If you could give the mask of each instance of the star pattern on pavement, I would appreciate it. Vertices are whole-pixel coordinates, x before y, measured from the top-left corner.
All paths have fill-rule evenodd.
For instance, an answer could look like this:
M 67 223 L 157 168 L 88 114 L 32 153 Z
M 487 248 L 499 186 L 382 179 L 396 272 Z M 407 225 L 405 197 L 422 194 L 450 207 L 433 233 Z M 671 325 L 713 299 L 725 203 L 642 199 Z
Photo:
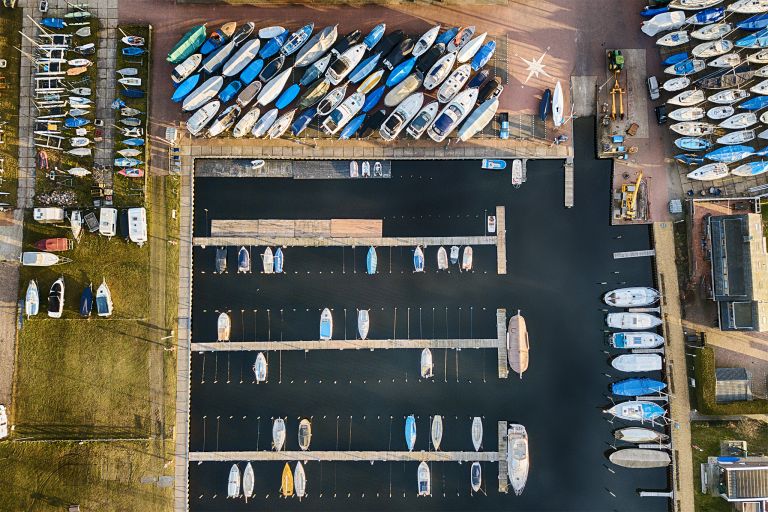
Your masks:
M 554 78 L 545 71 L 545 65 L 543 62 L 544 57 L 546 56 L 547 52 L 543 52 L 539 58 L 530 60 L 520 57 L 521 60 L 527 64 L 528 75 L 524 83 L 527 84 L 531 77 L 534 77 L 538 79 L 540 74 L 542 74 L 547 77 Z

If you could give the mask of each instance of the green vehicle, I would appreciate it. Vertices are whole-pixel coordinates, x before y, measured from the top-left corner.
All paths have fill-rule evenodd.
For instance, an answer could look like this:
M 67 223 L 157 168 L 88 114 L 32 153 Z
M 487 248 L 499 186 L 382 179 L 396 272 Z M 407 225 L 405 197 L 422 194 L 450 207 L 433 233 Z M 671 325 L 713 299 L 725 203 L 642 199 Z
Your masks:
M 202 45 L 206 38 L 206 29 L 205 25 L 200 25 L 194 27 L 185 34 L 176 44 L 168 54 L 167 59 L 170 63 L 177 64 L 184 60 L 197 50 Z

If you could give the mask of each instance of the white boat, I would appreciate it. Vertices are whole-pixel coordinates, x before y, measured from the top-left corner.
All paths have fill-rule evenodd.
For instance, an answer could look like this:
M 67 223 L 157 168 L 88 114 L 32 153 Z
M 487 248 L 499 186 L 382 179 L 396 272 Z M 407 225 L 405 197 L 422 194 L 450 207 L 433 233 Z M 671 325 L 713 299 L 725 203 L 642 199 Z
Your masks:
M 681 67 L 679 64 L 671 65 L 664 69 L 664 73 L 668 74 L 681 76 L 694 74 L 700 72 L 707 66 L 703 59 L 690 59 L 684 62 L 686 65 Z
M 221 104 L 220 100 L 215 100 L 208 103 L 193 114 L 188 120 L 186 125 L 187 129 L 192 136 L 196 136 L 200 134 L 205 127 L 214 117 L 219 111 Z
M 254 137 L 259 138 L 264 136 L 274 123 L 276 121 L 278 114 L 278 108 L 273 108 L 260 117 L 253 127 L 251 133 Z
M 30 252 L 23 252 L 21 258 L 21 262 L 23 266 L 37 266 L 44 267 L 59 264 L 61 260 L 56 254 L 46 252 L 32 251 Z
M 476 36 L 463 46 L 457 53 L 457 63 L 464 63 L 471 60 L 483 44 L 487 36 L 487 31 L 481 34 Z
M 473 263 L 473 250 L 471 246 L 465 246 L 463 251 L 461 269 L 467 271 L 472 269 Z
M 270 26 L 259 29 L 258 34 L 259 39 L 271 39 L 276 37 L 282 34 L 286 30 L 281 26 Z
M 419 139 L 437 114 L 439 108 L 439 104 L 437 101 L 433 101 L 422 108 L 414 118 L 406 129 L 407 133 L 415 139 Z
M 439 33 L 441 26 L 439 24 L 434 26 L 424 33 L 416 43 L 413 48 L 412 53 L 413 56 L 418 57 L 425 53 L 434 43 Z
M 293 120 L 296 110 L 297 109 L 292 109 L 284 114 L 279 118 L 275 122 L 267 133 L 267 137 L 270 139 L 276 139 L 281 137 L 287 130 L 290 126 Z
M 265 106 L 272 102 L 280 95 L 292 73 L 294 67 L 290 67 L 281 72 L 264 85 L 257 96 L 257 104 Z
M 301 461 L 297 461 L 294 473 L 294 488 L 296 496 L 300 499 L 306 495 L 306 476 L 304 468 Z
M 719 125 L 719 127 L 727 129 L 742 129 L 747 128 L 757 123 L 758 119 L 756 114 L 752 112 L 743 112 L 734 115 L 723 121 Z
M 759 14 L 768 11 L 768 0 L 737 0 L 726 7 L 726 10 L 732 12 L 740 14 Z
M 750 92 L 757 94 L 764 95 L 768 94 L 768 80 L 764 80 L 749 88 Z
M 262 265 L 264 274 L 269 274 L 273 273 L 274 269 L 274 258 L 273 253 L 270 247 L 266 247 L 264 252 L 262 255 Z
M 331 312 L 329 308 L 325 308 L 321 313 L 320 326 L 320 340 L 328 340 L 332 339 L 333 327 L 333 318 Z
M 258 107 L 254 107 L 241 117 L 241 118 L 235 125 L 233 131 L 233 135 L 236 139 L 242 137 L 250 132 L 260 116 L 260 110 Z
M 614 432 L 614 437 L 618 440 L 636 444 L 643 443 L 663 443 L 668 441 L 669 437 L 665 434 L 651 429 L 639 427 L 625 427 Z
M 67 169 L 67 173 L 73 176 L 79 177 L 83 177 L 91 174 L 91 171 L 81 167 L 76 167 L 78 168 L 73 168 Z
M 427 91 L 431 91 L 443 82 L 449 74 L 456 60 L 457 55 L 455 52 L 451 52 L 438 59 L 437 61 L 430 69 L 425 76 L 423 85 Z
M 199 53 L 194 53 L 174 68 L 171 75 L 173 82 L 179 84 L 191 75 L 199 66 L 202 61 L 203 56 Z
M 747 97 L 749 95 L 748 91 L 741 89 L 727 89 L 716 93 L 708 98 L 707 98 L 710 102 L 722 105 L 729 105 Z
M 475 493 L 480 490 L 482 482 L 482 471 L 480 463 L 476 461 L 472 464 L 470 472 L 470 479 L 471 487 Z
M 630 287 L 612 290 L 606 293 L 603 298 L 604 302 L 610 306 L 623 308 L 648 306 L 655 303 L 659 300 L 660 295 L 658 291 L 649 287 Z
M 308 450 L 310 445 L 312 434 L 311 423 L 309 419 L 305 418 L 300 421 L 298 432 L 298 440 L 299 446 L 302 451 Z
M 471 429 L 471 435 L 472 441 L 475 451 L 479 451 L 482 445 L 483 435 L 483 423 L 481 417 L 475 417 L 473 419 Z
M 742 144 L 750 141 L 756 139 L 755 130 L 751 129 L 747 129 L 729 133 L 723 136 L 716 139 L 716 143 L 726 145 L 731 145 Z
M 768 77 L 768 66 L 762 66 L 755 71 L 755 76 L 758 77 Z
M 552 97 L 552 112 L 553 122 L 556 127 L 561 126 L 564 122 L 564 101 L 562 88 L 560 80 L 556 84 Z
M 659 334 L 651 332 L 634 332 L 628 331 L 626 332 L 619 332 L 611 334 L 610 344 L 612 347 L 620 349 L 645 349 L 658 348 L 664 344 L 664 338 Z
M 513 162 L 511 174 L 511 182 L 514 187 L 518 188 L 523 184 L 524 178 L 522 163 L 521 159 L 514 159 Z M 495 231 L 495 224 L 494 226 L 494 233 Z
M 188 95 L 185 98 L 182 104 L 182 110 L 187 111 L 192 111 L 196 110 L 214 98 L 222 88 L 224 80 L 222 76 L 213 76 L 207 80 Z
M 432 444 L 435 450 L 439 450 L 443 435 L 443 420 L 441 415 L 435 415 L 432 420 L 431 427 L 431 438 Z
M 510 482 L 516 495 L 521 495 L 526 485 L 530 464 L 530 460 L 527 431 L 523 425 L 517 424 L 511 424 L 508 426 L 507 441 L 507 454 L 508 476 Z
M 649 329 L 657 326 L 661 324 L 661 320 L 659 317 L 646 313 L 636 313 L 622 312 L 620 313 L 609 313 L 606 318 L 607 325 L 613 328 L 639 330 Z
M 762 64 L 768 64 L 768 49 L 765 50 L 763 50 L 753 53 L 749 54 L 747 57 L 747 61 L 751 63 Z
M 360 43 L 349 48 L 334 61 L 326 72 L 326 77 L 333 86 L 337 85 L 359 64 L 368 48 L 365 43 Z
M 646 21 L 642 22 L 641 29 L 642 32 L 649 36 L 654 36 L 661 32 L 665 31 L 674 30 L 684 25 L 686 21 L 686 13 L 679 11 L 669 11 L 667 12 L 661 13 Z
M 671 458 L 669 454 L 658 449 L 648 449 L 624 448 L 611 453 L 609 459 L 612 463 L 623 467 L 635 469 L 668 467 L 671 463 Z
M 272 436 L 272 445 L 273 449 L 277 451 L 281 451 L 285 445 L 286 435 L 286 428 L 285 421 L 281 418 L 277 418 L 273 421 Z
M 681 92 L 667 101 L 668 104 L 682 106 L 694 106 L 704 101 L 705 97 L 703 90 L 697 89 L 692 89 Z
M 729 169 L 727 164 L 720 162 L 716 162 L 707 164 L 688 173 L 686 176 L 690 179 L 702 181 L 712 181 L 724 178 L 729 175 Z
M 519 375 L 521 380 L 523 375 L 529 365 L 529 355 L 530 345 L 526 322 L 519 309 L 517 314 L 511 317 L 508 324 L 506 344 L 508 359 L 508 363 L 511 369 Z
M 667 47 L 673 47 L 681 45 L 689 42 L 689 37 L 687 31 L 683 30 L 668 33 L 656 41 L 656 45 Z
M 703 9 L 714 6 L 722 2 L 724 0 L 673 0 L 667 5 L 671 9 L 696 10 Z
M 268 364 L 265 355 L 261 352 L 259 352 L 254 363 L 253 369 L 257 383 L 266 381 L 268 373 Z
M 327 93 L 317 104 L 317 114 L 321 116 L 330 114 L 342 101 L 346 95 L 347 87 L 346 83 L 341 86 L 335 88 Z
M 682 122 L 676 123 L 670 126 L 671 130 L 679 134 L 687 136 L 699 136 L 713 134 L 717 126 L 710 123 L 698 121 L 696 122 L 689 122 Z
M 222 69 L 221 74 L 226 77 L 232 77 L 238 74 L 257 57 L 260 47 L 260 39 L 254 38 L 245 43 L 242 47 L 227 60 Z
M 370 323 L 369 313 L 368 310 L 362 309 L 358 311 L 358 332 L 360 336 L 360 339 L 365 340 L 367 337 L 369 331 Z
M 82 234 L 82 213 L 78 210 L 73 210 L 70 214 L 70 229 L 75 240 L 78 242 Z
M 727 35 L 733 30 L 733 26 L 729 23 L 722 22 L 706 25 L 690 33 L 690 37 L 696 39 L 704 41 L 710 41 L 720 39 Z
M 734 46 L 732 41 L 723 39 L 701 43 L 693 48 L 691 52 L 693 56 L 704 59 L 718 56 L 727 53 L 732 50 Z
M 231 319 L 227 312 L 221 312 L 218 317 L 217 324 L 217 341 L 229 341 L 231 332 Z
M 332 135 L 336 133 L 346 125 L 361 109 L 365 101 L 365 95 L 358 92 L 355 92 L 347 98 L 337 107 L 330 114 L 323 122 L 321 126 L 325 133 Z
M 611 365 L 617 370 L 625 372 L 645 372 L 662 370 L 662 357 L 658 354 L 632 354 L 623 354 L 616 357 L 611 361 Z
M 450 263 L 454 265 L 458 263 L 459 255 L 460 250 L 459 247 L 455 245 L 451 247 L 450 252 Z
M 695 121 L 704 118 L 706 113 L 704 109 L 700 107 L 682 107 L 669 112 L 668 117 L 673 120 L 678 121 Z
M 661 88 L 669 92 L 672 92 L 684 89 L 690 85 L 690 79 L 687 77 L 677 77 L 665 81 L 662 85 Z
M 438 270 L 444 270 L 448 269 L 448 255 L 446 249 L 442 246 L 438 249 L 437 256 L 437 260 Z
M 433 357 L 430 348 L 424 348 L 421 353 L 420 370 L 420 374 L 422 378 L 433 378 Z
M 406 125 L 413 119 L 422 107 L 424 99 L 424 93 L 418 92 L 409 96 L 397 106 L 397 108 L 386 118 L 379 131 L 382 138 L 387 141 L 391 141 L 395 139 Z
M 243 494 L 246 503 L 249 498 L 253 496 L 254 487 L 255 483 L 255 476 L 253 468 L 251 462 L 248 462 L 244 471 L 243 476 L 242 486 L 243 490 Z
M 146 210 L 143 206 L 138 208 L 130 208 L 127 210 L 129 225 L 129 238 L 131 242 L 135 243 L 140 247 L 148 241 L 147 232 L 147 225 Z
M 431 496 L 431 476 L 429 467 L 426 462 L 422 461 L 418 467 L 418 496 Z
M 412 94 L 422 85 L 423 77 L 422 73 L 418 72 L 412 73 L 388 92 L 384 98 L 384 105 L 387 107 L 393 107 L 399 104 Z
M 363 161 L 361 167 L 361 176 L 364 177 L 370 177 L 371 175 L 370 166 L 370 162 L 366 161 Z
M 305 67 L 311 65 L 323 56 L 335 43 L 338 36 L 337 25 L 326 27 L 321 31 L 314 35 L 297 53 L 294 67 Z
M 227 493 L 227 498 L 236 498 L 239 496 L 241 484 L 241 476 L 239 468 L 237 464 L 233 464 L 230 470 L 228 482 Z
M 437 114 L 427 130 L 429 137 L 436 142 L 441 142 L 454 131 L 469 113 L 476 102 L 478 93 L 478 88 L 470 88 L 459 93 Z
M 142 82 L 141 78 L 135 77 L 124 77 L 119 79 L 118 78 L 118 82 L 123 85 L 127 86 L 136 87 L 140 87 L 142 83 Z
M 708 62 L 706 66 L 717 68 L 729 68 L 738 66 L 741 62 L 741 58 L 740 54 L 736 53 L 727 53 L 716 58 Z
M 709 109 L 707 112 L 707 117 L 713 120 L 720 120 L 725 119 L 731 116 L 735 113 L 735 109 L 729 105 L 719 105 Z
M 97 290 L 95 300 L 97 316 L 104 317 L 110 317 L 113 312 L 113 303 L 110 290 L 104 278 Z
M 498 109 L 499 101 L 498 97 L 484 101 L 478 108 L 473 111 L 460 128 L 458 132 L 459 141 L 466 141 L 485 128 L 492 120 Z
M 35 280 L 30 280 L 26 293 L 25 298 L 25 313 L 28 319 L 32 316 L 36 316 L 39 311 L 39 293 L 37 285 Z

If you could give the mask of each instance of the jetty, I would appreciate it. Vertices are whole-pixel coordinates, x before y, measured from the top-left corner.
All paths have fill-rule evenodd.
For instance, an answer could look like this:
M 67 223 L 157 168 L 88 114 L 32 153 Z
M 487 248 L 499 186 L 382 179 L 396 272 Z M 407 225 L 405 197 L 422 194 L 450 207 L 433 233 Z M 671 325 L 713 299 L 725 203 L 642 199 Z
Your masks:
M 282 451 L 260 450 L 258 451 L 216 451 L 190 452 L 189 457 L 190 462 L 227 462 L 250 461 L 254 462 L 279 461 L 303 461 L 369 462 L 373 461 L 392 462 L 476 462 L 497 462 L 502 458 L 506 461 L 506 452 L 502 455 L 498 452 L 457 451 L 453 452 L 443 451 L 301 451 Z

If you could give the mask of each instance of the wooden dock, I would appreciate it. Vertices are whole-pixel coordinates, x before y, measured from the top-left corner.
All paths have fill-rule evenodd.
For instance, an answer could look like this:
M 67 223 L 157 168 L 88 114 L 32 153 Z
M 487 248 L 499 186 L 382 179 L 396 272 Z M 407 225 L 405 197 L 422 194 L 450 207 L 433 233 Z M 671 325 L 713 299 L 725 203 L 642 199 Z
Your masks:
M 572 158 L 568 158 L 565 162 L 564 167 L 564 204 L 566 208 L 570 208 L 574 206 L 574 167 Z
M 616 259 L 621 259 L 641 257 L 655 257 L 655 252 L 654 248 L 649 250 L 630 251 L 618 252 L 614 252 L 613 256 L 615 260 Z
M 499 308 L 501 309 L 497 309 L 497 322 L 498 354 L 498 372 L 499 378 L 507 378 L 509 374 L 508 354 L 506 345 L 507 329 L 507 320 L 506 309 Z
M 273 451 L 262 450 L 258 451 L 219 451 L 189 452 L 189 462 L 227 462 L 250 461 L 320 461 L 365 462 L 377 461 L 388 462 L 419 462 L 423 461 L 432 462 L 496 462 L 507 455 L 500 457 L 500 452 L 486 452 L 464 451 L 453 452 L 447 451 L 313 451 Z
M 424 247 L 434 246 L 469 245 L 475 246 L 486 245 L 495 245 L 497 241 L 497 236 L 463 236 L 441 237 L 326 237 L 250 236 L 220 236 L 218 237 L 195 237 L 193 241 L 194 245 L 203 247 L 212 246 L 270 246 L 293 247 L 365 247 L 369 246 L 382 247 L 415 246 L 420 245 Z
M 499 454 L 505 454 L 499 457 L 498 486 L 498 491 L 501 493 L 508 493 L 508 466 L 506 457 L 507 449 L 507 445 L 508 425 L 506 421 L 498 421 L 498 438 Z
M 191 348 L 192 352 L 225 351 L 299 351 L 322 350 L 354 350 L 395 349 L 417 349 L 421 350 L 425 348 L 436 349 L 498 349 L 499 339 L 384 339 L 376 340 L 370 339 L 358 340 L 318 340 L 284 341 L 218 342 L 210 342 L 192 343 Z
M 496 206 L 496 231 L 497 245 L 496 243 L 497 251 L 497 274 L 502 275 L 507 274 L 506 245 L 505 209 L 504 206 Z

